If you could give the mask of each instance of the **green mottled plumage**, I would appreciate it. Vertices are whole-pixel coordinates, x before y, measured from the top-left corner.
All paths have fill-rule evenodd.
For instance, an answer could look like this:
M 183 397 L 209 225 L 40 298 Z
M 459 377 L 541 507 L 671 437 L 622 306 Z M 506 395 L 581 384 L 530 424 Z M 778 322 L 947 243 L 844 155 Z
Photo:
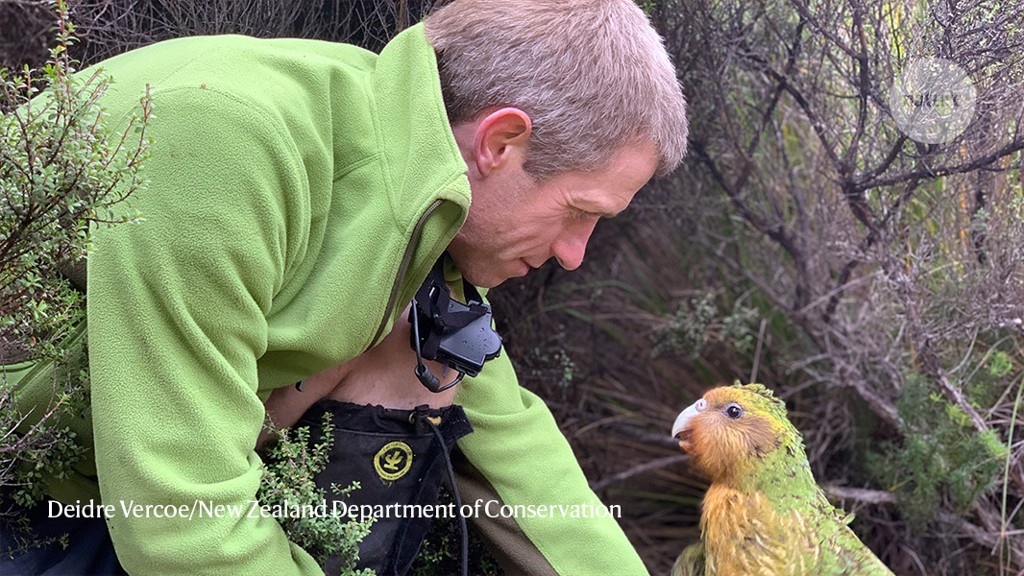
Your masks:
M 686 410 L 692 413 L 680 432 L 682 447 L 693 456 L 693 464 L 710 478 L 711 484 L 705 497 L 701 519 L 701 542 L 685 549 L 673 566 L 672 576 L 803 576 L 892 576 L 892 572 L 847 527 L 852 518 L 831 505 L 813 478 L 799 433 L 788 421 L 784 404 L 761 384 L 737 385 L 710 390 L 699 403 Z M 731 418 L 728 413 L 733 405 L 741 407 L 741 416 Z

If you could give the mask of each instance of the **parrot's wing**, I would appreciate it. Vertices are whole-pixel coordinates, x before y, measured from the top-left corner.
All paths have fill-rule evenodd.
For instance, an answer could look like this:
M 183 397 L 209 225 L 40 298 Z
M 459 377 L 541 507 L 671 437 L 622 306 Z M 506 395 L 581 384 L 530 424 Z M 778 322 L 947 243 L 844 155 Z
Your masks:
M 839 565 L 843 567 L 844 573 L 853 576 L 893 576 L 892 572 L 874 554 L 867 546 L 863 544 L 848 526 L 843 525 L 836 536 L 835 540 L 830 544 Z
M 810 528 L 817 536 L 814 543 L 816 550 L 814 556 L 820 559 L 819 569 L 822 573 L 833 574 L 841 574 L 845 576 L 893 576 L 892 572 L 859 539 L 849 526 L 853 518 L 853 514 L 848 514 L 830 504 L 823 492 L 819 492 L 815 509 L 802 523 L 804 528 Z
M 704 567 L 705 553 L 703 543 L 698 543 L 687 547 L 677 558 L 671 572 L 671 576 L 704 576 Z

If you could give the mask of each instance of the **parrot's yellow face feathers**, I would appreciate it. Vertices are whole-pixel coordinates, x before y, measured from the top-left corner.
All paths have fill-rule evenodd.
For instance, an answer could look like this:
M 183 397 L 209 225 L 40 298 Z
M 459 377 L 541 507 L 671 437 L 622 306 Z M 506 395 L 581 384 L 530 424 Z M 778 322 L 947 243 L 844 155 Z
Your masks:
M 672 435 L 679 440 L 680 447 L 693 457 L 694 464 L 714 482 L 730 480 L 750 470 L 757 461 L 780 446 L 783 438 L 790 430 L 795 431 L 786 418 L 784 405 L 764 386 L 757 384 L 743 386 L 737 385 L 729 387 L 720 387 L 707 392 L 702 398 L 679 414 L 673 426 Z

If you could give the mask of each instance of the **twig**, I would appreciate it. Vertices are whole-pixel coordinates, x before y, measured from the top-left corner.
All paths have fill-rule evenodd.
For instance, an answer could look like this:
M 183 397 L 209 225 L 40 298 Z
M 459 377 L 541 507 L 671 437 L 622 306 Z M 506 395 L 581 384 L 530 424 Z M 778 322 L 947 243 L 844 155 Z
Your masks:
M 897 497 L 892 492 L 877 490 L 855 488 L 830 484 L 827 484 L 822 487 L 826 494 L 838 500 L 850 500 L 866 504 L 883 505 L 881 504 L 890 505 L 897 503 Z
M 651 471 L 675 465 L 689 460 L 689 456 L 684 454 L 678 454 L 649 461 L 643 464 L 637 465 L 596 482 L 592 483 L 591 487 L 596 493 L 613 484 L 621 482 L 638 475 L 644 474 Z
M 1024 566 L 1024 549 L 1004 538 L 997 526 L 991 512 L 978 505 L 972 509 L 979 520 L 985 527 L 979 526 L 961 517 L 948 512 L 940 511 L 938 517 L 942 522 L 954 526 L 965 536 L 977 543 L 991 550 L 1003 548 L 1007 551 L 1011 561 L 1017 566 Z M 835 499 L 856 501 L 861 503 L 879 505 L 895 505 L 898 500 L 896 495 L 887 491 L 862 489 L 831 485 L 823 485 L 823 490 Z

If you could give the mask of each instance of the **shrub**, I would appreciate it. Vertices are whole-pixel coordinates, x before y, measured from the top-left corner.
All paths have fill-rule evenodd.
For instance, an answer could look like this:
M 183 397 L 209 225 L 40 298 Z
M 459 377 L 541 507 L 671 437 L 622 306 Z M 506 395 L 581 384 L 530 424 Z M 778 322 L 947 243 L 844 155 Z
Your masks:
M 308 427 L 298 427 L 292 430 L 272 430 L 274 437 L 266 450 L 263 479 L 257 496 L 263 505 L 271 507 L 288 505 L 300 509 L 304 506 L 318 507 L 326 501 L 326 492 L 315 484 L 315 476 L 326 467 L 333 440 L 333 423 L 329 412 L 323 416 L 322 436 L 311 445 Z M 370 530 L 372 521 L 363 522 L 347 521 L 339 516 L 328 514 L 322 517 L 314 515 L 282 516 L 277 519 L 290 540 L 301 546 L 323 566 L 330 557 L 341 558 L 340 576 L 373 576 L 374 572 L 368 569 L 356 570 L 360 543 Z M 357 482 L 347 487 L 331 486 L 334 493 L 343 497 L 360 487 Z
M 140 174 L 150 146 L 144 130 L 151 113 L 148 97 L 143 99 L 140 112 L 122 133 L 109 131 L 99 100 L 110 82 L 99 70 L 90 75 L 75 74 L 77 65 L 67 51 L 76 40 L 75 29 L 68 19 L 66 6 L 60 1 L 56 3 L 58 31 L 46 64 L 37 70 L 27 66 L 19 71 L 0 69 L 0 108 L 5 112 L 0 123 L 0 253 L 0 350 L 6 351 L 0 365 L 26 359 L 52 364 L 54 397 L 49 407 L 24 412 L 17 406 L 13 388 L 8 385 L 7 371 L 0 367 L 0 485 L 16 487 L 11 492 L 15 503 L 28 506 L 43 496 L 42 477 L 63 477 L 83 450 L 75 444 L 74 433 L 60 423 L 63 417 L 81 412 L 86 400 L 82 394 L 87 378 L 83 341 L 67 346 L 84 318 L 84 299 L 65 275 L 89 251 L 89 226 L 129 221 L 135 217 L 112 217 L 112 209 L 146 184 Z

